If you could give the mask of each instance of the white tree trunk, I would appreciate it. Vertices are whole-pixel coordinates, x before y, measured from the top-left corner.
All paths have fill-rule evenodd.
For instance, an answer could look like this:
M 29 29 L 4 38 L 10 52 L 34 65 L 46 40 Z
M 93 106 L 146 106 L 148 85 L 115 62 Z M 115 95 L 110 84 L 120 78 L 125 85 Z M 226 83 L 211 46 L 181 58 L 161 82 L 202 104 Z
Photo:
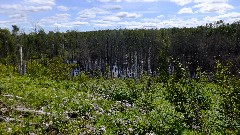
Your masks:
M 19 49 L 20 57 L 20 64 L 19 67 L 20 73 L 22 76 L 24 72 L 23 71 L 23 56 L 22 47 L 21 45 Z

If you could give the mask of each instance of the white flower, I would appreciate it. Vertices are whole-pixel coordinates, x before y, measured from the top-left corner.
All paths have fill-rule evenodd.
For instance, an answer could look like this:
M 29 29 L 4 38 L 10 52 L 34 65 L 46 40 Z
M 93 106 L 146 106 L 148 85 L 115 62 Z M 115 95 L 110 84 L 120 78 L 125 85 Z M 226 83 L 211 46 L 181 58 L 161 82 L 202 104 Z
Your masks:
M 101 128 L 99 130 L 103 132 L 106 132 L 106 130 L 105 126 L 101 126 Z

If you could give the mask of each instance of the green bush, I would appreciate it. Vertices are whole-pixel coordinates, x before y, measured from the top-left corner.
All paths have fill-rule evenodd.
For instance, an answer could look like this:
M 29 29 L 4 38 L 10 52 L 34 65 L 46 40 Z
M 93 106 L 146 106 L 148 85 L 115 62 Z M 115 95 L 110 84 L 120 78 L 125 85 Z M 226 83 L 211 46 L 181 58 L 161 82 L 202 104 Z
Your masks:
M 182 113 L 176 111 L 174 106 L 173 106 L 167 101 L 162 99 L 157 101 L 157 104 L 152 111 L 148 114 L 147 115 L 150 122 L 150 130 L 157 134 L 181 134 L 186 128 L 186 124 L 185 126 L 184 121 Z
M 176 107 L 176 111 L 183 113 L 184 117 L 184 120 L 187 125 L 189 129 L 195 129 L 193 130 L 203 131 L 204 129 L 204 118 L 206 114 L 205 112 L 211 109 L 211 107 L 210 109 L 212 103 L 211 99 L 211 95 L 208 95 L 208 94 L 204 86 L 204 85 L 195 82 L 195 80 L 182 80 L 181 82 L 177 82 L 171 81 L 169 82 L 165 92 L 166 96 L 166 99 Z
M 69 80 L 71 76 L 71 71 L 77 66 L 75 65 L 70 64 L 66 64 L 65 65 L 64 60 L 57 58 L 53 58 L 55 59 L 46 59 L 36 60 L 32 60 L 27 63 L 27 71 L 28 75 L 35 77 L 45 77 L 57 80 Z
M 234 132 L 240 133 L 240 87 L 240 83 L 239 79 L 238 79 L 231 75 L 231 74 L 230 70 L 233 65 L 231 63 L 227 63 L 226 66 L 225 66 L 218 61 L 216 63 L 214 80 L 217 85 L 219 86 L 219 90 L 218 91 L 221 96 L 220 110 L 219 108 L 219 110 L 223 116 L 222 121 L 222 128 L 223 126 L 225 130 L 222 132 L 227 133 L 225 132 L 236 133 Z
M 85 72 L 81 72 L 80 74 L 73 78 L 73 81 L 76 81 L 80 83 L 83 83 L 89 80 L 91 78 L 87 75 L 86 74 Z
M 80 134 L 84 133 L 89 134 L 145 134 L 149 133 L 160 134 L 239 134 L 240 116 L 240 83 L 239 79 L 234 77 L 229 74 L 229 68 L 225 66 L 219 65 L 214 74 L 213 81 L 209 81 L 206 74 L 198 71 L 198 79 L 187 78 L 184 70 L 179 68 L 180 71 L 171 76 L 167 80 L 160 83 L 154 78 L 147 76 L 142 76 L 139 80 L 131 79 L 116 79 L 93 78 L 89 79 L 88 75 L 82 72 L 75 78 L 69 79 L 71 69 L 76 65 L 65 65 L 62 60 L 52 60 L 52 64 L 49 60 L 34 60 L 29 63 L 28 70 L 29 76 L 21 76 L 15 74 L 16 68 L 10 66 L 0 65 L 0 94 L 5 96 L 0 96 L 1 115 L 21 120 L 23 122 L 9 122 L 1 121 L 1 125 L 0 134 L 27 134 L 31 133 L 42 134 Z M 13 108 L 17 106 L 25 107 L 31 110 L 42 110 L 49 115 L 41 115 L 29 113 L 27 114 L 16 112 Z M 10 109 L 5 112 L 5 108 Z M 36 127 L 32 123 L 36 123 Z

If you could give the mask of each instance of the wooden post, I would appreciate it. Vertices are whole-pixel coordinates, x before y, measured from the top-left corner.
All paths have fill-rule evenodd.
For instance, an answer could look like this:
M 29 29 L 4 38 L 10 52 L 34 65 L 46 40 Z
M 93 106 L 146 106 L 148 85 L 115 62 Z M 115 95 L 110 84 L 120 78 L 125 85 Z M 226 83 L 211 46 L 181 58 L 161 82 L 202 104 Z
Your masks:
M 26 73 L 25 69 L 26 67 L 24 62 L 23 61 L 23 56 L 22 45 L 19 45 L 19 54 L 20 58 L 19 71 L 21 75 L 24 75 Z
M 151 75 L 151 46 L 148 51 L 148 63 L 147 61 L 148 65 L 148 73 L 146 74 Z
M 137 52 L 135 50 L 135 53 L 134 58 L 135 56 L 134 62 L 134 66 L 135 64 L 134 69 L 134 78 L 138 78 L 138 65 Z

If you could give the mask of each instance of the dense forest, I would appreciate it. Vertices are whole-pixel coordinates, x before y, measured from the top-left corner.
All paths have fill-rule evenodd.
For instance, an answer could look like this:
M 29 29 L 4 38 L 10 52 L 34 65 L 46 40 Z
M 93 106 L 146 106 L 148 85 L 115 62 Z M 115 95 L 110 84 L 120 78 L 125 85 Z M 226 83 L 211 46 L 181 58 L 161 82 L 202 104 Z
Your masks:
M 240 81 L 239 77 L 240 59 L 240 21 L 230 24 L 226 24 L 221 21 L 212 24 L 191 28 L 143 29 L 130 30 L 126 29 L 83 32 L 74 31 L 60 32 L 46 32 L 37 26 L 33 33 L 23 33 L 17 25 L 12 25 L 12 31 L 5 29 L 0 29 L 0 127 L 0 134 L 47 134 L 51 135 L 68 134 L 91 134 L 102 135 L 117 134 L 121 135 L 126 134 L 152 135 L 171 134 L 183 135 L 187 134 L 194 135 L 199 134 L 240 135 Z M 116 77 L 108 73 L 113 71 L 117 68 L 120 73 L 130 70 L 135 73 L 134 77 Z M 71 76 L 72 70 L 80 67 L 81 71 L 75 78 Z
M 94 31 L 86 32 L 71 31 L 61 32 L 56 31 L 56 32 L 51 31 L 47 33 L 41 27 L 36 27 L 34 31 L 27 34 L 23 32 L 15 25 L 12 26 L 12 31 L 5 29 L 0 29 L 0 62 L 4 64 L 11 64 L 16 65 L 19 61 L 19 46 L 23 46 L 23 59 L 25 62 L 29 62 L 33 60 L 46 59 L 51 60 L 55 58 L 59 58 L 65 61 L 77 61 L 78 65 L 82 70 L 89 71 L 95 70 L 97 69 L 102 71 L 103 75 L 107 74 L 107 70 L 112 70 L 114 65 L 118 67 L 119 71 L 123 72 L 124 68 L 135 67 L 134 69 L 138 76 L 142 73 L 154 74 L 162 72 L 166 72 L 173 68 L 176 64 L 181 63 L 182 67 L 189 71 L 189 76 L 194 77 L 198 66 L 202 71 L 213 72 L 216 60 L 220 61 L 220 63 L 232 63 L 231 73 L 238 75 L 240 64 L 240 21 L 230 24 L 226 24 L 220 20 L 215 23 L 193 28 L 175 28 L 153 29 L 139 29 L 131 30 L 127 29 Z

